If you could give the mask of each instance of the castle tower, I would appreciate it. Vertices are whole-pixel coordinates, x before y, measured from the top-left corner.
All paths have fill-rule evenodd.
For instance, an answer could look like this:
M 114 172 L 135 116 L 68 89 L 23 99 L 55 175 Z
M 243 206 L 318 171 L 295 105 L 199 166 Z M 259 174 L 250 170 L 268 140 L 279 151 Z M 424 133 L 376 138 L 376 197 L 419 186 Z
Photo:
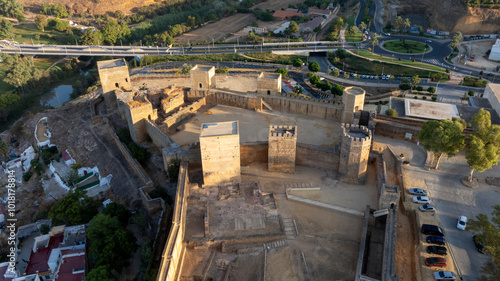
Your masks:
M 131 137 L 134 142 L 139 143 L 145 141 L 148 135 L 146 128 L 145 119 L 151 120 L 155 120 L 157 118 L 157 114 L 153 109 L 152 104 L 148 100 L 142 101 L 133 100 L 126 103 L 125 111 L 125 115 L 128 125 Z
M 208 90 L 212 87 L 215 73 L 215 67 L 211 66 L 205 66 L 195 65 L 190 71 L 190 76 L 192 85 L 192 89 L 197 90 Z
M 268 170 L 271 172 L 294 173 L 295 171 L 296 150 L 297 132 L 297 127 L 295 126 L 269 125 L 269 136 L 268 159 Z
M 218 185 L 224 183 L 237 182 L 241 182 L 240 165 L 240 152 L 239 129 L 238 121 L 231 122 L 209 123 L 202 124 L 200 136 L 200 146 L 202 162 L 203 177 L 205 185 Z
M 354 113 L 363 110 L 365 95 L 365 91 L 361 87 L 346 87 L 344 90 L 342 100 L 344 107 L 342 119 L 342 123 L 351 124 L 353 119 Z
M 341 140 L 341 151 L 339 165 L 339 173 L 340 177 L 343 182 L 359 184 L 363 184 L 366 179 L 367 166 L 370 149 L 371 148 L 372 134 L 368 128 L 364 126 L 356 126 L 349 124 L 342 124 L 343 130 L 343 134 Z
M 116 109 L 117 105 L 116 96 L 114 92 L 116 89 L 120 89 L 124 91 L 131 91 L 132 89 L 129 74 L 129 70 L 124 58 L 120 59 L 110 60 L 97 62 L 98 70 L 103 91 L 103 95 L 106 105 L 107 110 L 110 111 Z

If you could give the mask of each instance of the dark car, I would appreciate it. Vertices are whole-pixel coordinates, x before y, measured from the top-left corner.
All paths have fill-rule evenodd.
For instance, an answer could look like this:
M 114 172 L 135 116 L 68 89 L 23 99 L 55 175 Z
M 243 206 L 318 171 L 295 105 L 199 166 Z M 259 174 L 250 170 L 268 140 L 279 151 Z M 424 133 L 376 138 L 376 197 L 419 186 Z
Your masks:
M 443 256 L 447 255 L 447 249 L 445 247 L 437 246 L 428 246 L 426 249 L 427 252 L 432 254 L 445 255 Z
M 444 237 L 445 235 L 444 231 L 439 227 L 435 225 L 425 224 L 423 224 L 421 230 L 422 233 L 427 235 L 431 235 L 440 236 Z
M 443 237 L 437 236 L 428 236 L 426 239 L 427 242 L 431 244 L 441 245 L 445 245 L 445 241 Z
M 432 258 L 428 258 L 425 260 L 425 264 L 428 266 L 441 267 L 446 267 L 447 265 L 446 260 L 445 258 L 435 257 L 430 257 Z
M 485 243 L 481 242 L 477 236 L 478 235 L 474 235 L 473 238 L 474 243 L 476 247 L 479 252 L 484 254 Z

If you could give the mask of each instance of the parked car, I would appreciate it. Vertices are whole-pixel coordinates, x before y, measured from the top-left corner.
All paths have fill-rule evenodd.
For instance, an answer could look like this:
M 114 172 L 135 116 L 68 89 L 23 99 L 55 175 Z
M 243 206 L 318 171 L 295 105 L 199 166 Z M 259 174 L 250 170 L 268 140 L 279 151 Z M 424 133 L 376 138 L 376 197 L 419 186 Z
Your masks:
M 439 267 L 445 267 L 447 266 L 446 259 L 444 258 L 436 257 L 433 257 L 425 259 L 425 263 L 426 265 L 432 267 L 430 266 Z
M 429 39 L 428 39 L 424 41 L 427 43 L 431 43 L 433 41 Z
M 413 189 L 409 189 L 410 194 L 417 195 L 427 196 L 427 191 L 419 188 L 411 188 Z M 399 80 L 399 77 L 398 78 Z
M 435 211 L 435 207 L 433 205 L 429 204 L 424 204 L 419 207 L 420 211 L 425 212 L 433 212 Z
M 446 271 L 436 271 L 435 273 L 434 271 L 434 276 L 435 280 L 456 280 L 456 276 L 454 272 Z
M 466 217 L 464 216 L 460 216 L 457 223 L 457 228 L 461 230 L 465 230 L 467 222 L 468 221 Z
M 426 196 L 416 196 L 414 197 L 413 197 L 412 201 L 415 203 L 430 203 L 430 198 Z
M 370 79 L 375 79 L 375 77 L 374 76 L 370 76 Z
M 428 235 L 443 236 L 441 237 L 445 236 L 445 234 L 443 230 L 438 226 L 429 224 L 423 224 L 421 230 L 422 233 Z
M 473 238 L 474 243 L 476 247 L 479 252 L 484 254 L 485 243 L 481 242 L 477 236 L 478 235 L 474 235 Z
M 447 248 L 440 246 L 428 246 L 426 249 L 427 252 L 431 254 L 435 254 L 442 255 L 446 256 L 447 254 Z
M 443 237 L 437 236 L 428 236 L 426 239 L 427 243 L 438 245 L 445 245 L 445 239 Z

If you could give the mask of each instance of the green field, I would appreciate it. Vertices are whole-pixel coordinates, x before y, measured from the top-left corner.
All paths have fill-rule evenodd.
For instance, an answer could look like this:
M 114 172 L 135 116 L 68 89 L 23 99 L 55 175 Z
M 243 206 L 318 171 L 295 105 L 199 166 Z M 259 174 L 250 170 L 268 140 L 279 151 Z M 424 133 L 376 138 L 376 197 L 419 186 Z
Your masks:
M 414 41 L 407 40 L 403 41 L 390 41 L 383 43 L 383 47 L 388 50 L 399 53 L 422 53 L 428 50 L 427 45 L 423 43 L 418 42 Z
M 364 50 L 354 50 L 352 52 L 364 57 L 383 61 L 401 65 L 415 66 L 416 67 L 424 68 L 435 71 L 445 71 L 445 69 L 440 67 L 435 66 L 428 64 L 416 62 L 393 59 L 375 54 Z
M 35 23 L 25 23 L 21 24 L 13 25 L 14 40 L 21 44 L 52 44 L 50 45 L 59 44 L 69 44 L 67 43 L 75 44 L 75 39 L 78 39 L 79 37 L 75 35 L 69 35 L 64 32 L 60 32 L 55 30 L 48 26 L 45 28 L 45 32 L 40 31 L 37 27 Z M 36 34 L 40 35 L 40 39 L 38 41 L 35 37 Z M 4 39 L 10 40 L 10 38 L 1 38 Z
M 363 75 L 385 75 L 402 76 L 409 77 L 413 76 L 418 75 L 423 78 L 433 74 L 438 73 L 436 72 L 427 70 L 405 67 L 407 66 L 393 64 L 382 62 L 377 61 L 373 61 L 352 55 L 348 57 L 343 59 L 336 63 L 332 61 L 332 62 L 337 68 L 342 69 L 346 71 Z
M 357 33 L 352 35 L 351 34 L 347 34 L 347 31 L 346 34 L 346 38 L 345 36 L 346 42 L 358 42 L 363 41 L 364 38 L 362 33 L 360 32 Z

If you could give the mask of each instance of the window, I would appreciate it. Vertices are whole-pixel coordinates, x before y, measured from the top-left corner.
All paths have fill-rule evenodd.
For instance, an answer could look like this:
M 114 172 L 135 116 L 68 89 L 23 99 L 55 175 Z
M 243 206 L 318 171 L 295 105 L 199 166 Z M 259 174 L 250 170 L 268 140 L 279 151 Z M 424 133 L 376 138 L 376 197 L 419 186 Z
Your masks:
M 202 86 L 202 83 L 199 83 L 199 87 L 201 90 Z
M 125 81 L 128 82 L 129 82 L 127 77 L 126 79 L 125 77 Z
M 267 90 L 267 95 L 270 95 L 270 90 Z
M 119 84 L 117 83 L 115 83 L 115 87 L 119 88 Z

